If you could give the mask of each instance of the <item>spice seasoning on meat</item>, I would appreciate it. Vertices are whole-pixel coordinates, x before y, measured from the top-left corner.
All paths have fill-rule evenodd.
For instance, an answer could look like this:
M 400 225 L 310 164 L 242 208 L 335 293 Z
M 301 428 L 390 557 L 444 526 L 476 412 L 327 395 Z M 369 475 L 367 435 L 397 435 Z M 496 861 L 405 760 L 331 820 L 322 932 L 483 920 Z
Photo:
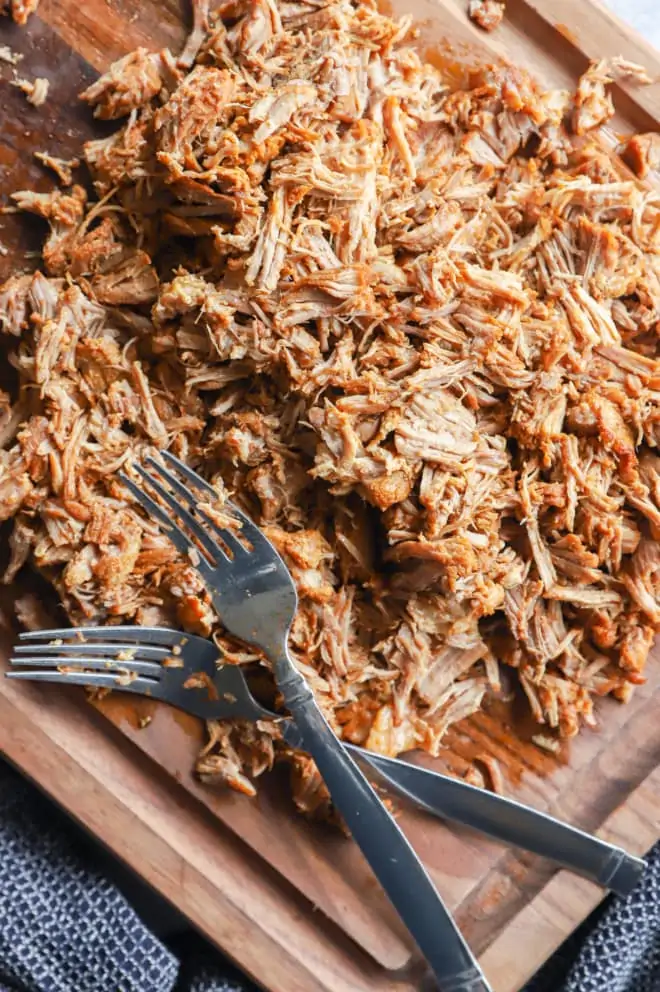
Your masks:
M 263 526 L 291 567 L 301 598 L 290 647 L 332 725 L 344 737 L 392 755 L 416 746 L 437 753 L 448 726 L 478 710 L 500 683 L 500 665 L 515 670 L 546 746 L 594 722 L 593 699 L 608 693 L 625 700 L 640 681 L 660 616 L 660 363 L 658 356 L 660 199 L 633 178 L 593 133 L 614 112 L 609 87 L 617 66 L 597 62 L 581 79 L 576 92 L 544 92 L 516 68 L 485 67 L 457 92 L 405 42 L 410 23 L 382 16 L 369 2 L 233 0 L 212 13 L 197 3 L 195 32 L 181 59 L 140 49 L 119 61 L 82 95 L 99 117 L 123 121 L 115 133 L 84 146 L 97 198 L 76 185 L 49 193 L 18 192 L 14 203 L 48 222 L 42 272 L 15 275 L 0 290 L 0 319 L 21 384 L 16 397 L 1 396 L 0 518 L 14 518 L 7 582 L 28 561 L 52 582 L 73 622 L 171 624 L 220 639 L 240 664 L 245 650 L 222 634 L 191 560 L 179 554 L 118 483 L 118 470 L 166 446 L 196 468 Z M 199 770 L 251 794 L 251 777 L 269 767 L 282 746 L 270 725 L 212 725 Z M 293 755 L 295 798 L 307 812 L 327 808 L 327 796 L 309 758 Z M 652 167 L 651 142 L 640 141 L 634 155 Z M 501 788 L 498 765 L 489 763 L 488 776 Z
M 21 25 L 25 25 L 30 15 L 36 11 L 39 5 L 40 0 L 0 0 L 0 15 L 11 15 L 15 23 Z

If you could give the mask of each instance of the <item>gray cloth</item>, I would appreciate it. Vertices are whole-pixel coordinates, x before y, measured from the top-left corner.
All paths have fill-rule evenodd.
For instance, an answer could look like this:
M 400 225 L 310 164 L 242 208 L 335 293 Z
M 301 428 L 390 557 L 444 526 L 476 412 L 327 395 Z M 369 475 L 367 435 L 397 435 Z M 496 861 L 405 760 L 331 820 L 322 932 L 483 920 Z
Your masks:
M 653 849 L 648 859 L 648 866 L 643 878 L 631 895 L 624 899 L 613 895 L 557 953 L 527 987 L 526 992 L 660 992 L 660 844 Z
M 178 938 L 176 952 L 155 936 L 116 884 L 107 877 L 108 858 L 90 844 L 83 833 L 21 776 L 0 761 L 0 992 L 254 992 L 256 987 L 194 935 Z
M 15 772 L 0 762 L 0 992 L 255 992 L 255 987 L 194 934 L 179 935 L 168 948 L 150 929 L 115 882 L 108 879 L 107 861 L 70 821 Z M 654 850 L 645 877 L 628 900 L 612 899 L 565 945 L 527 987 L 526 992 L 660 992 L 660 846 Z
M 5 766 L 0 767 L 0 980 L 27 992 L 171 992 L 179 972 L 177 959 L 150 933 L 118 890 L 76 847 L 78 833 L 66 829 L 66 822 L 34 788 Z

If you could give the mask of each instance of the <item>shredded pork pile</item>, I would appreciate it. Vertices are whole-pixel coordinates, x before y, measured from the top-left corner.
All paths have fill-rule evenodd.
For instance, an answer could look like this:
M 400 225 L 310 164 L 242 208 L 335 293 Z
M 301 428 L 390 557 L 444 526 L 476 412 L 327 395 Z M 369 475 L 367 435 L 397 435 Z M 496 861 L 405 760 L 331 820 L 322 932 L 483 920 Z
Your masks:
M 76 185 L 48 194 L 18 192 L 14 203 L 49 222 L 41 273 L 15 276 L 0 289 L 0 318 L 21 384 L 17 396 L 2 395 L 1 518 L 14 518 L 7 583 L 28 561 L 51 581 L 73 623 L 168 624 L 217 638 L 236 664 L 254 660 L 249 650 L 224 637 L 195 570 L 131 501 L 116 472 L 168 447 L 239 502 L 267 532 L 290 565 L 301 597 L 290 646 L 334 728 L 346 738 L 391 755 L 416 747 L 436 754 L 448 727 L 480 709 L 487 694 L 499 692 L 501 665 L 514 670 L 548 746 L 594 722 L 594 697 L 610 694 L 625 701 L 639 682 L 660 620 L 660 365 L 657 338 L 660 298 L 660 202 L 589 135 L 614 113 L 608 88 L 618 67 L 597 63 L 581 79 L 576 93 L 543 92 L 515 68 L 485 68 L 456 92 L 405 43 L 409 27 L 351 0 L 229 0 L 208 22 L 206 4 L 196 4 L 196 28 L 181 58 L 140 49 L 122 59 L 82 95 L 99 118 L 124 121 L 118 131 L 83 148 L 97 197 Z M 273 727 L 214 723 L 199 772 L 247 791 L 281 748 Z M 309 759 L 293 754 L 295 799 L 308 812 L 321 807 L 324 795 Z M 655 144 L 647 134 L 628 153 L 642 175 Z

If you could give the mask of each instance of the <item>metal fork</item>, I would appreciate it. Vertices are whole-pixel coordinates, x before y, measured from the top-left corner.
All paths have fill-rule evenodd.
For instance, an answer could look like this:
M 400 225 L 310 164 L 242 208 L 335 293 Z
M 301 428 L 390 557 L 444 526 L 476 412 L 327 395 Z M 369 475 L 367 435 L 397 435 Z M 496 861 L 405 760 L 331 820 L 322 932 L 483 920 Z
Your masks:
M 245 642 L 259 647 L 270 660 L 276 683 L 301 736 L 302 747 L 312 756 L 339 812 L 389 898 L 429 964 L 443 992 L 487 992 L 491 988 L 420 860 L 390 813 L 329 726 L 310 689 L 288 652 L 288 634 L 297 609 L 297 593 L 289 570 L 269 540 L 236 505 L 226 504 L 240 524 L 241 539 L 231 528 L 219 524 L 209 504 L 219 499 L 213 487 L 168 452 L 160 453 L 169 469 L 152 458 L 146 459 L 152 473 L 136 463 L 133 468 L 161 502 L 155 500 L 123 473 L 119 476 L 138 502 L 157 521 L 178 550 L 188 556 L 204 581 L 218 615 L 228 631 Z
M 263 707 L 252 694 L 242 668 L 229 664 L 218 667 L 219 652 L 211 640 L 169 629 L 126 626 L 36 631 L 22 634 L 10 664 L 27 670 L 9 672 L 8 677 L 37 681 L 81 684 L 95 688 L 107 688 L 151 696 L 205 719 L 277 720 L 284 740 L 295 749 L 302 745 L 301 736 L 292 721 Z M 388 787 L 437 816 L 474 828 L 496 839 L 549 858 L 603 886 L 623 895 L 631 891 L 644 869 L 644 862 L 623 850 L 513 800 L 484 791 L 448 776 L 345 743 L 345 747 Z M 191 679 L 201 674 L 202 678 L 193 689 Z

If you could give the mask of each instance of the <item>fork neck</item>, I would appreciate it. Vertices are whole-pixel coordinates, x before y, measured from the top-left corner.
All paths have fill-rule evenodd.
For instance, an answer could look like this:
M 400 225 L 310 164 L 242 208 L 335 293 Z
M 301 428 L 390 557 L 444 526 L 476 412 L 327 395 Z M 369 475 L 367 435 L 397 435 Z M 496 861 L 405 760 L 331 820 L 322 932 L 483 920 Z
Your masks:
M 278 688 L 282 694 L 286 707 L 292 712 L 314 699 L 313 693 L 304 677 L 297 669 L 287 649 L 283 648 L 278 653 L 269 655 Z

